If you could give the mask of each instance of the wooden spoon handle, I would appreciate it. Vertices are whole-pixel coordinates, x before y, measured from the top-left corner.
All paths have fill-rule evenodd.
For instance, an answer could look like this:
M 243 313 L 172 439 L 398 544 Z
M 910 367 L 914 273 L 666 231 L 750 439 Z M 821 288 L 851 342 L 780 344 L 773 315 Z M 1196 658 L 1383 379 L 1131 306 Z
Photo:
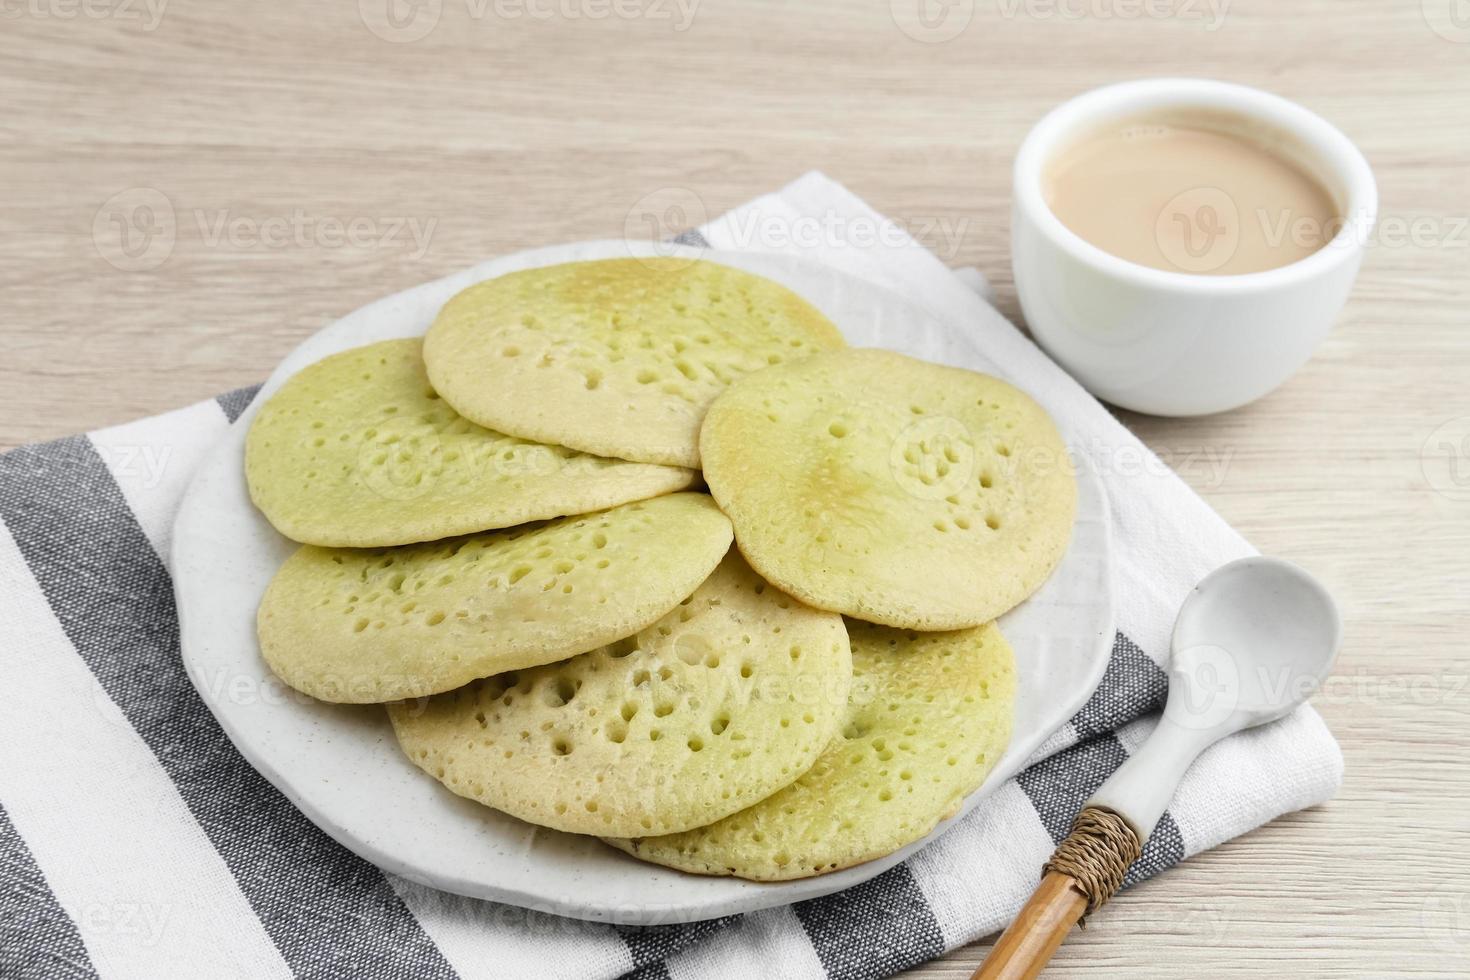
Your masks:
M 1087 907 L 1087 899 L 1074 879 L 1062 872 L 1053 871 L 1046 873 L 1038 887 L 996 943 L 983 963 L 973 976 L 973 980 L 1029 980 L 1038 976 Z
M 1086 807 L 1077 816 L 1070 834 L 1060 843 L 1043 870 L 1043 880 L 973 976 L 972 980 L 1027 980 L 1038 976 L 1077 921 L 1106 902 L 1121 884 L 1126 871 L 1142 852 L 1142 842 L 1128 823 L 1112 811 L 1097 807 Z

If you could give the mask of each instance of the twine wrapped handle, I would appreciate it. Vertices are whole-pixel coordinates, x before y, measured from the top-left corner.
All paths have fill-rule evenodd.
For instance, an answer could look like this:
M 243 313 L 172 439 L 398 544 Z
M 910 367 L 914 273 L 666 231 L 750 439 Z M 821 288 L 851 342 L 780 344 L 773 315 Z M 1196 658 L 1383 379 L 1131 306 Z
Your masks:
M 1117 813 L 1098 807 L 1086 807 L 1078 815 L 1068 836 L 1060 843 L 1043 869 L 1042 882 L 997 942 L 984 962 L 974 975 L 972 980 L 1027 980 L 1038 976 L 1073 926 L 1106 903 L 1119 888 L 1130 865 L 1141 855 L 1142 843 L 1137 834 Z
M 1091 807 L 1082 810 L 1075 819 L 1069 836 L 1060 843 L 1049 860 L 1043 867 L 1043 875 L 1054 872 L 1069 876 L 1087 899 L 1087 905 L 1081 921 L 1085 927 L 1085 918 L 1106 903 L 1120 887 L 1127 870 L 1141 854 L 1142 846 L 1137 836 L 1121 817 L 1109 810 Z

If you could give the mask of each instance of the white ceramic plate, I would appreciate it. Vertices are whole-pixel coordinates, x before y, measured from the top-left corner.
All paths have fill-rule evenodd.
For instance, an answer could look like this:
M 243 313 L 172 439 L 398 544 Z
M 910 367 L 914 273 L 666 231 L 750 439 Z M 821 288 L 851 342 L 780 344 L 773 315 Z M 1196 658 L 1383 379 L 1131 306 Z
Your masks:
M 456 796 L 412 765 L 397 748 L 382 708 L 318 703 L 281 685 L 265 666 L 256 645 L 255 608 L 274 572 L 296 546 L 274 531 L 248 500 L 243 471 L 244 435 L 263 398 L 257 398 L 202 466 L 187 494 L 175 527 L 172 561 L 184 663 L 200 692 L 242 754 L 315 823 L 342 844 L 385 870 L 442 890 L 590 920 L 638 924 L 696 920 L 794 902 L 844 889 L 884 871 L 947 829 L 949 820 L 922 841 L 880 860 L 824 876 L 776 884 L 689 875 L 639 862 L 596 841 L 538 828 Z M 1013 743 L 984 786 L 965 801 L 964 813 L 1008 777 L 1083 704 L 1103 675 L 1114 630 L 1107 505 L 1094 475 L 1082 473 L 1074 539 L 1061 565 L 1039 592 L 1000 622 L 1017 655 L 1020 680 Z M 692 251 L 688 252 L 781 281 L 823 310 L 855 345 L 889 347 L 912 355 L 1004 375 L 1003 366 L 990 363 L 961 323 L 942 323 L 892 292 L 791 256 Z M 443 301 L 473 282 L 520 269 L 568 261 L 655 253 L 624 242 L 592 242 L 519 253 L 395 295 L 357 311 L 316 334 L 284 360 L 261 392 L 268 397 L 295 371 L 329 354 L 375 341 L 424 333 Z

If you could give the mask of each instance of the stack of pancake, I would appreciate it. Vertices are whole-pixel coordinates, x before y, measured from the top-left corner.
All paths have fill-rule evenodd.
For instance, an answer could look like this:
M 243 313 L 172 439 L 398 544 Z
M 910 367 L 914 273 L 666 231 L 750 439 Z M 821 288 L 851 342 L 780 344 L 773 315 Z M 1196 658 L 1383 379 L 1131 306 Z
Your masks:
M 1053 423 L 1032 399 L 999 379 L 872 349 L 847 349 L 837 326 L 792 291 L 763 278 L 709 261 L 625 258 L 531 269 L 477 284 L 447 302 L 425 337 L 386 341 L 335 354 L 298 372 L 261 408 L 246 440 L 251 498 L 279 532 L 302 544 L 269 585 L 257 617 L 262 656 L 284 683 L 326 702 L 384 704 L 403 752 L 451 791 L 540 826 L 598 837 L 638 858 L 691 872 L 779 880 L 829 872 L 884 855 L 924 836 L 983 782 L 1010 739 L 1017 667 L 994 620 L 1035 591 L 1064 554 L 1077 493 L 1067 451 Z

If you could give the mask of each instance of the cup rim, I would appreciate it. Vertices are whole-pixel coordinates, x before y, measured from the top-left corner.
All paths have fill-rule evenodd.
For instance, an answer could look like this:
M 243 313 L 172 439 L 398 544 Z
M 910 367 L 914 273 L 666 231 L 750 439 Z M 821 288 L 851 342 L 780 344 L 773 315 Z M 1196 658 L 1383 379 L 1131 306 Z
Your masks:
M 1297 103 L 1257 88 L 1214 80 L 1177 77 L 1163 77 L 1115 83 L 1087 91 L 1054 107 L 1034 125 L 1018 149 L 1013 168 L 1013 199 L 1035 225 L 1067 254 L 1112 276 L 1141 285 L 1213 293 L 1230 293 L 1280 287 L 1305 280 L 1359 255 L 1376 221 L 1378 204 L 1376 182 L 1367 160 L 1352 141 L 1330 122 Z M 1215 110 L 1259 121 L 1302 139 L 1344 188 L 1343 224 L 1334 237 L 1311 254 L 1286 265 L 1257 272 L 1220 275 L 1158 269 L 1121 258 L 1085 240 L 1063 224 L 1046 202 L 1042 189 L 1044 170 L 1059 143 L 1089 122 L 1181 107 Z

